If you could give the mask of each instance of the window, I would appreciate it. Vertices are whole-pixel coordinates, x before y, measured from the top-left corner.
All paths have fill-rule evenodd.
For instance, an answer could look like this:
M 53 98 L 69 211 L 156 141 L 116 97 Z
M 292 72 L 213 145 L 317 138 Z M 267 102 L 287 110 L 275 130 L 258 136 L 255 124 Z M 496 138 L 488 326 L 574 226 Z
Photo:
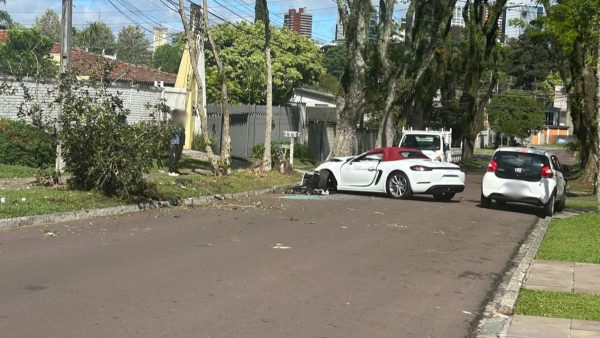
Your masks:
M 549 161 L 547 157 L 542 155 L 523 152 L 516 152 L 502 151 L 495 154 L 494 159 L 497 163 L 496 176 L 502 178 L 529 181 L 539 181 L 541 178 L 541 171 L 542 167 L 549 165 Z
M 401 147 L 411 148 L 415 148 L 423 150 L 440 150 L 440 136 L 436 135 L 420 135 L 410 134 L 405 137 L 402 142 Z

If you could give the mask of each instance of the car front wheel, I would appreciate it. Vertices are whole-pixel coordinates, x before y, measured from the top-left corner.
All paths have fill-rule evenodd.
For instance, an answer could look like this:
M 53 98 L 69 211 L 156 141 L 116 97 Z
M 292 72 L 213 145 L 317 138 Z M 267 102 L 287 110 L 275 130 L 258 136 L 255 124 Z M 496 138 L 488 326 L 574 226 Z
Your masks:
M 409 179 L 404 173 L 400 172 L 396 172 L 391 174 L 388 178 L 387 183 L 387 192 L 390 197 L 398 199 L 406 199 L 412 197 L 412 192 Z

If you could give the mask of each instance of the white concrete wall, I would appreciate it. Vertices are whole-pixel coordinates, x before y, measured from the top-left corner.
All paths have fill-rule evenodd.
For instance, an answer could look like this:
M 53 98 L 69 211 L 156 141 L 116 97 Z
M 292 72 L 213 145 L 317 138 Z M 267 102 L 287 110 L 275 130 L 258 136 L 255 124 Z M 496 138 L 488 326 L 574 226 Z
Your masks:
M 18 119 L 19 107 L 23 105 L 29 109 L 32 104 L 39 104 L 44 111 L 46 116 L 51 118 L 56 117 L 58 106 L 54 101 L 56 97 L 56 83 L 52 82 L 39 83 L 29 80 L 22 84 L 28 89 L 29 93 L 35 99 L 28 103 L 23 96 L 25 92 L 20 84 L 6 79 L 0 79 L 0 83 L 4 84 L 7 88 L 0 92 L 0 118 Z M 153 105 L 159 102 L 163 96 L 163 88 L 149 87 L 138 88 L 119 84 L 109 88 L 108 91 L 113 94 L 118 94 L 123 100 L 124 107 L 130 110 L 130 114 L 128 118 L 129 124 L 151 119 L 152 110 L 145 108 L 147 104 Z

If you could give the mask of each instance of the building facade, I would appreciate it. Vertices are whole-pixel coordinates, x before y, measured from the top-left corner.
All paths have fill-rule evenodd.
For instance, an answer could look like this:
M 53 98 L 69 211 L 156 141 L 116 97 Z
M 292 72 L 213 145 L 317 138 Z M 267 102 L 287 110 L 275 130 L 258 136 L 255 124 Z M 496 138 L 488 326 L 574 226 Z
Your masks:
M 513 38 L 517 38 L 524 33 L 525 29 L 529 26 L 531 22 L 539 17 L 544 16 L 545 14 L 543 6 L 539 5 L 514 5 L 512 6 L 508 6 L 504 8 L 501 19 L 502 36 L 504 41 Z
M 310 39 L 312 36 L 312 14 L 307 13 L 305 8 L 299 8 L 298 10 L 294 9 L 289 9 L 287 14 L 284 15 L 284 27 L 287 27 L 291 30 Z

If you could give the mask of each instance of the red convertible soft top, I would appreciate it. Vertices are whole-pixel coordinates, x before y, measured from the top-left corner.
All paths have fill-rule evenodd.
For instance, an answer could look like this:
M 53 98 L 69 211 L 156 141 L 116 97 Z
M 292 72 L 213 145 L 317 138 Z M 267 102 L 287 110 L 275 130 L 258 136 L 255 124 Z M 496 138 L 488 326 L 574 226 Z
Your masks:
M 422 153 L 420 149 L 413 148 L 395 147 L 379 147 L 381 148 L 376 148 L 368 151 L 368 154 L 376 154 L 383 153 L 383 157 L 382 161 L 392 161 L 401 160 L 409 158 L 420 158 L 427 159 L 428 157 Z M 407 153 L 414 154 L 415 156 L 406 157 Z

